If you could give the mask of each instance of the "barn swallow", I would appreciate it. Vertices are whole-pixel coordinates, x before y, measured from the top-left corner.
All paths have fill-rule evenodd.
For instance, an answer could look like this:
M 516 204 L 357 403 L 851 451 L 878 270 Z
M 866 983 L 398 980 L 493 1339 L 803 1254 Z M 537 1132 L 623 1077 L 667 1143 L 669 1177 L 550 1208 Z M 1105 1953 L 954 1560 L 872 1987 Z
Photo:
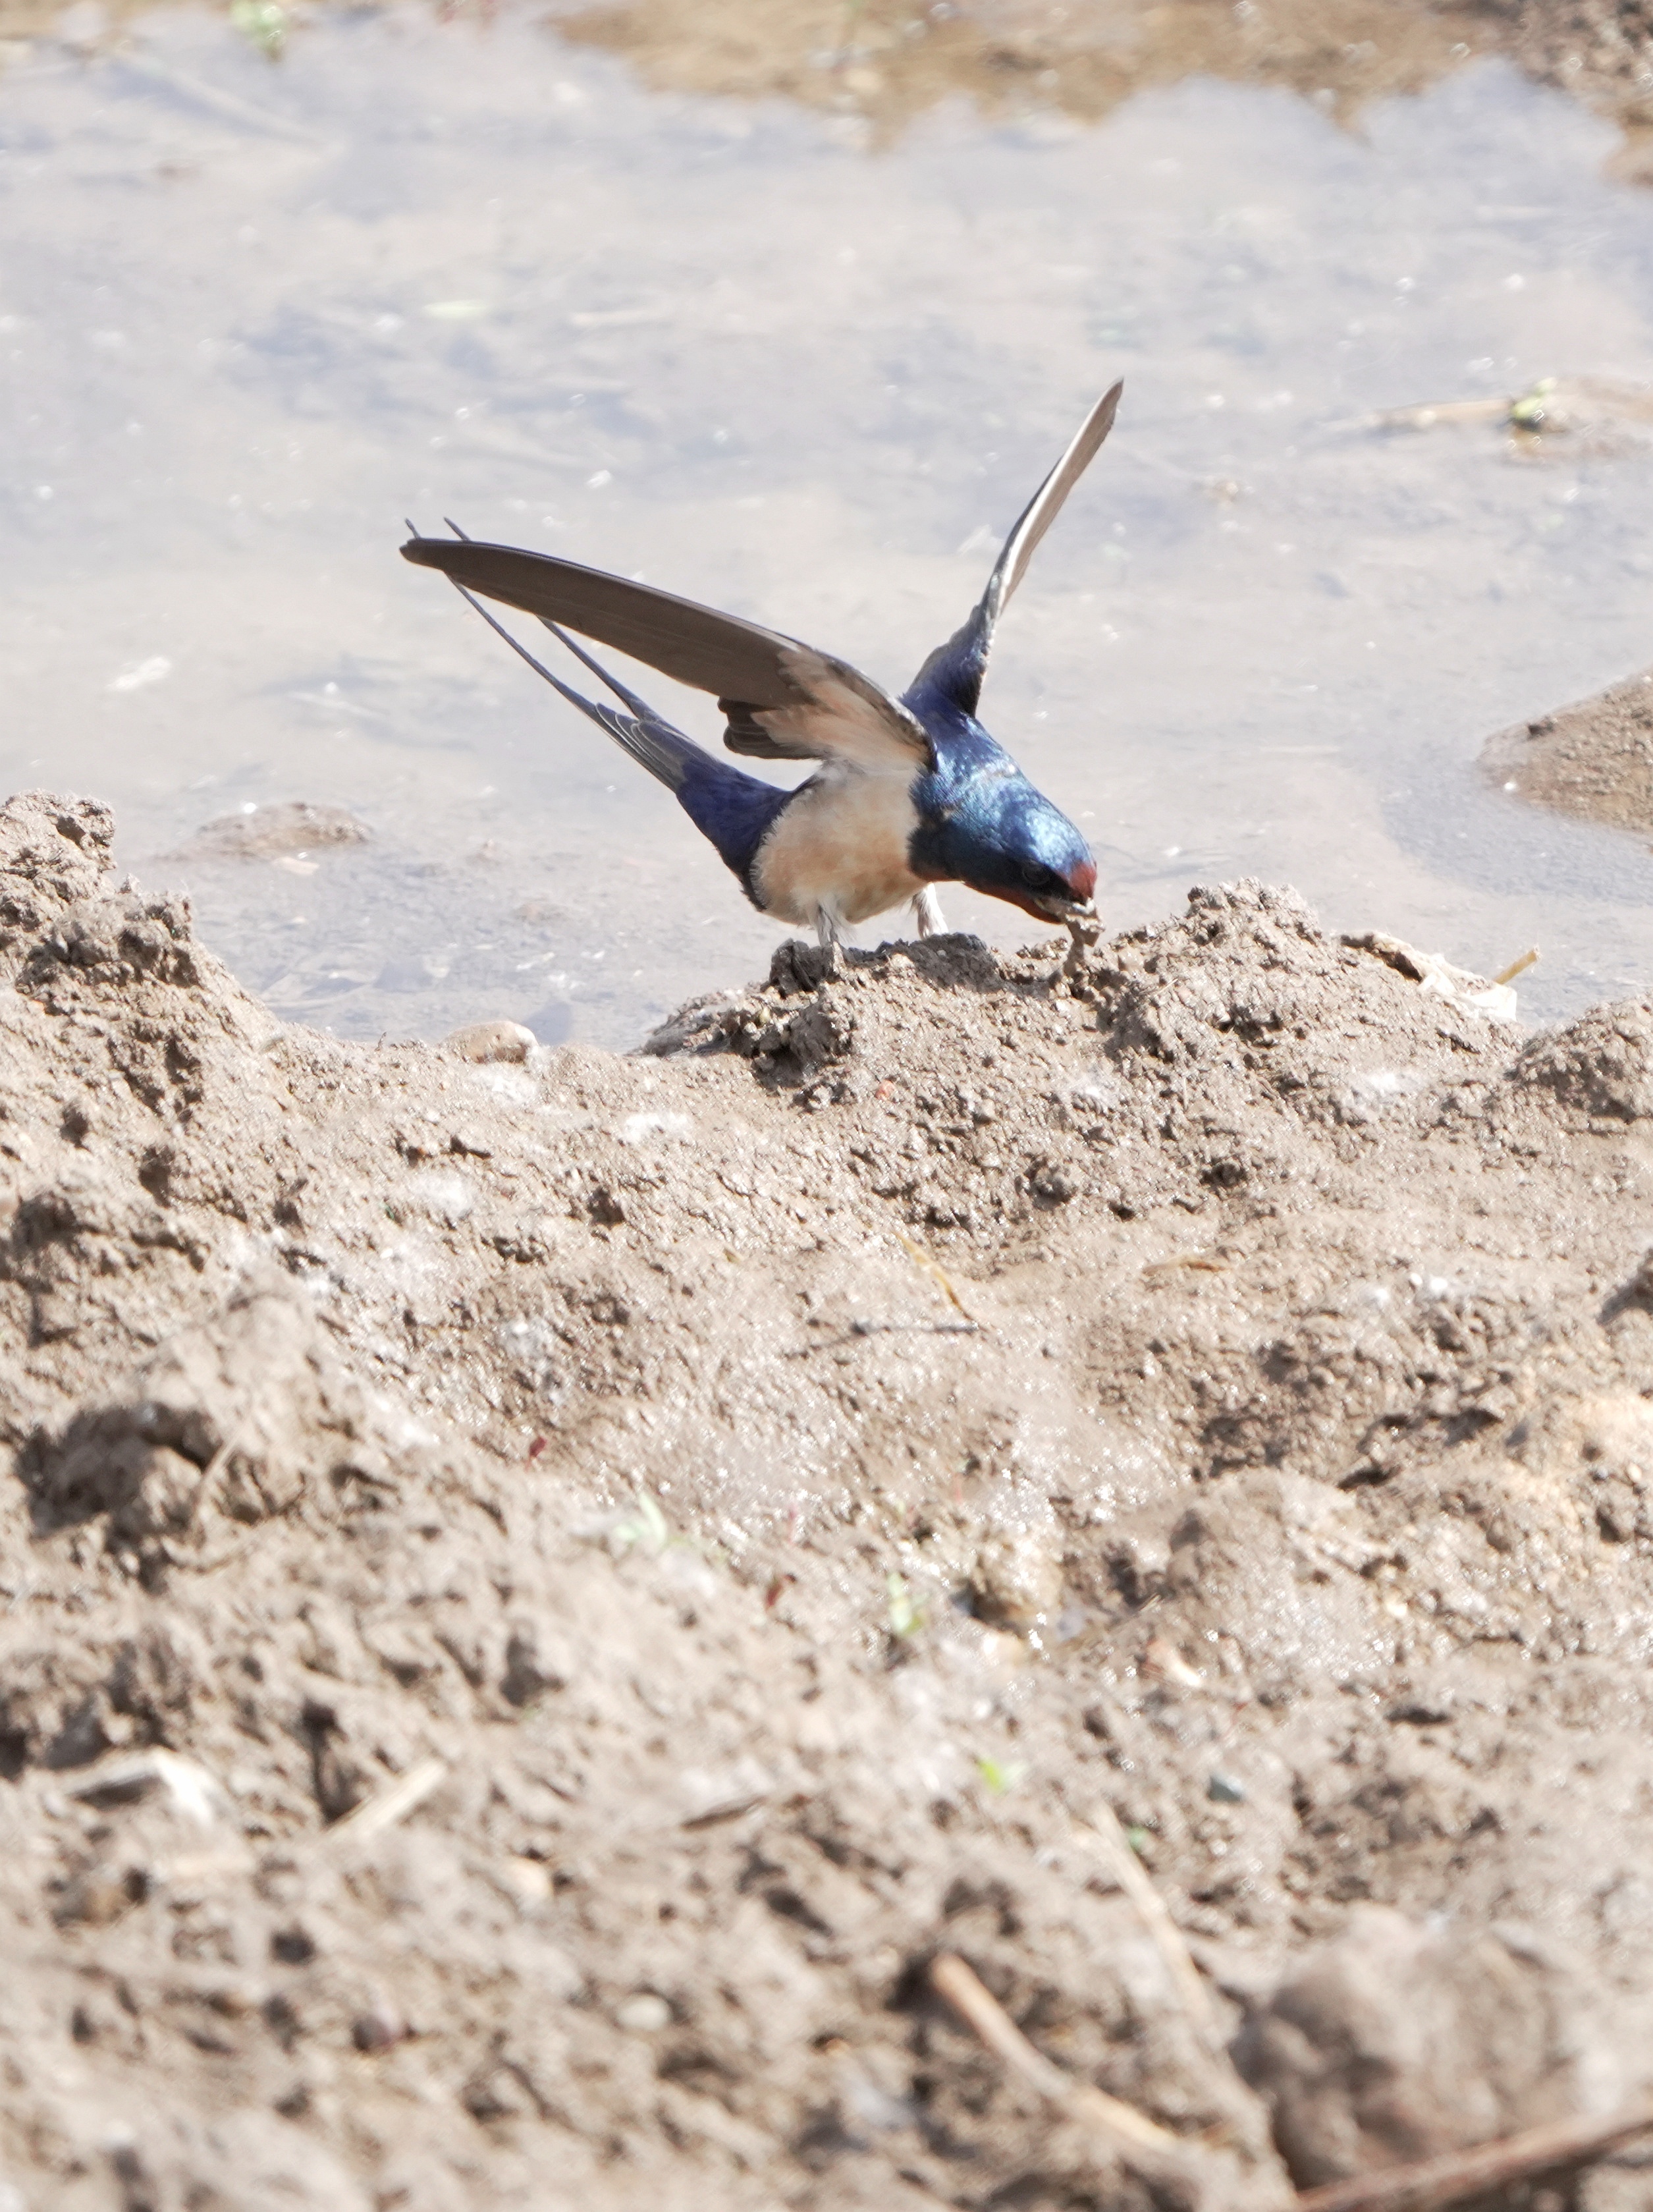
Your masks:
M 957 633 L 931 653 L 899 700 L 846 663 L 794 639 L 643 585 L 550 556 L 471 540 L 413 538 L 400 549 L 406 560 L 442 571 L 522 659 L 668 788 L 738 879 L 753 905 L 783 922 L 815 927 L 823 946 L 837 942 L 843 928 L 911 901 L 921 936 L 943 927 L 935 884 L 955 880 L 1043 919 L 1073 921 L 1091 912 L 1095 859 L 1079 830 L 1036 789 L 975 714 L 997 625 L 1037 545 L 1111 428 L 1122 386 L 1116 383 L 1096 406 L 1012 528 L 979 600 Z M 751 758 L 817 761 L 818 771 L 790 791 L 750 775 L 697 744 L 606 672 L 569 632 L 611 647 L 718 700 L 728 750 Z M 479 602 L 477 594 L 536 616 L 621 702 L 620 709 L 588 700 L 536 659 Z

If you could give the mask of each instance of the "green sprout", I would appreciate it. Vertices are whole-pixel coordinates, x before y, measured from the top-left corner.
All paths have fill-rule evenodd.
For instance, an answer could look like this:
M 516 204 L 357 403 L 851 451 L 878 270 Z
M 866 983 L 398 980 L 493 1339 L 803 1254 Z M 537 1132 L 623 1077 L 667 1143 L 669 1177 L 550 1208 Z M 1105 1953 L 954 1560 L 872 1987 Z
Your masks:
M 890 1632 L 896 1638 L 903 1640 L 914 1635 L 925 1625 L 925 1615 L 922 1607 L 914 1597 L 904 1578 L 898 1572 L 891 1571 L 885 1577 L 888 1602 L 888 1622 Z
M 656 1498 L 647 1493 L 640 1494 L 629 1512 L 617 1517 L 609 1528 L 610 1545 L 617 1557 L 623 1557 L 635 1549 L 651 1559 L 660 1556 L 674 1541 L 669 1524 Z
M 1516 428 L 1536 432 L 1542 428 L 1547 418 L 1551 401 L 1556 387 L 1556 380 L 1551 376 L 1539 380 L 1528 392 L 1510 404 L 1508 416 L 1509 423 Z
M 277 0 L 231 0 L 229 13 L 232 26 L 273 61 L 279 58 L 284 50 L 289 22 L 287 11 Z
M 1013 1790 L 1024 1778 L 1025 1769 L 1019 1762 L 1000 1761 L 988 1755 L 979 1755 L 975 1763 L 984 1786 L 992 1796 L 1003 1796 Z

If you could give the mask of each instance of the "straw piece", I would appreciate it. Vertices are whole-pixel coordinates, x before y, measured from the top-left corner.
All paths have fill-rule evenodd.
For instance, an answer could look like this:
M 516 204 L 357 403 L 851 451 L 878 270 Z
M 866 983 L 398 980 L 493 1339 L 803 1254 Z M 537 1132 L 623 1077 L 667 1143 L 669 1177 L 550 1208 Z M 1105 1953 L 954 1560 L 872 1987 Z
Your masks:
M 1180 2139 L 1125 2103 L 1088 2084 L 1075 2081 L 1047 2059 L 1022 2033 L 965 1962 L 955 1954 L 942 1954 L 933 1962 L 930 1977 L 935 1988 L 997 2059 L 1051 2106 L 1091 2134 L 1107 2151 L 1146 2179 L 1188 2183 L 1197 2177 L 1205 2162 Z
M 953 1307 L 975 1328 L 981 1326 L 964 1304 L 948 1276 L 933 1257 L 900 1231 L 896 1231 L 897 1239 L 912 1260 L 937 1282 Z
M 1534 945 L 1503 969 L 1492 980 L 1495 987 L 1507 986 L 1527 969 L 1537 963 L 1541 956 L 1539 948 Z
M 1080 1839 L 1096 1850 L 1141 1919 L 1166 1966 L 1185 2009 L 1209 2051 L 1221 2048 L 1222 2031 L 1209 1990 L 1167 1905 L 1129 1842 L 1110 1806 L 1100 1803 L 1085 1821 L 1075 1821 L 1075 1830 Z
M 1554 2122 L 1468 2149 L 1323 2185 L 1298 2195 L 1296 2212 L 1436 2212 L 1540 2174 L 1589 2163 L 1638 2134 L 1653 2130 L 1653 2099 L 1646 2099 L 1605 2119 Z
M 446 1778 L 449 1771 L 447 1761 L 433 1756 L 418 1762 L 396 1781 L 352 1808 L 325 1832 L 327 1839 L 368 1840 L 399 1823 L 431 1794 Z

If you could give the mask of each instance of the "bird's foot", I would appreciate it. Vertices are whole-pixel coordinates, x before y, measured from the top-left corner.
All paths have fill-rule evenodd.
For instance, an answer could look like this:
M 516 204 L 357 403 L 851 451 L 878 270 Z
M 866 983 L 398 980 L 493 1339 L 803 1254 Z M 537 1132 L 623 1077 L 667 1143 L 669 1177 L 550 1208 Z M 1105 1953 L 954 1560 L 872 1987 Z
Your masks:
M 921 939 L 945 933 L 945 926 L 938 895 L 932 886 L 925 885 L 915 896 L 912 902 L 918 934 Z

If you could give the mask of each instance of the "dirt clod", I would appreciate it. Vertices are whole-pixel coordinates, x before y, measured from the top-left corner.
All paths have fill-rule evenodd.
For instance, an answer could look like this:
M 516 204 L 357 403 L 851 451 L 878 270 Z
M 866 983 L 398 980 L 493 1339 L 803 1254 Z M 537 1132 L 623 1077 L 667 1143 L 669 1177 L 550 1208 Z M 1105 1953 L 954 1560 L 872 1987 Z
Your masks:
M 340 807 L 301 802 L 281 802 L 252 808 L 209 822 L 196 833 L 180 859 L 277 860 L 290 856 L 307 856 L 313 850 L 367 843 L 370 833 L 356 817 Z
M 1357 1906 L 1344 1933 L 1304 1957 L 1246 2026 L 1238 2052 L 1243 2071 L 1270 2103 L 1276 2135 L 1295 2180 L 1304 2188 L 1402 2160 L 1427 2159 L 1580 2111 L 1612 2109 L 1621 2071 L 1610 2040 L 1589 2017 L 1586 1990 L 1530 1928 L 1513 1923 L 1486 1930 L 1428 1929 L 1390 1908 Z
M 1629 830 L 1653 833 L 1653 672 L 1639 673 L 1596 696 L 1496 733 L 1484 745 L 1480 763 L 1488 776 L 1514 795 L 1568 814 Z M 1650 52 L 1653 53 L 1653 25 L 1649 24 Z

